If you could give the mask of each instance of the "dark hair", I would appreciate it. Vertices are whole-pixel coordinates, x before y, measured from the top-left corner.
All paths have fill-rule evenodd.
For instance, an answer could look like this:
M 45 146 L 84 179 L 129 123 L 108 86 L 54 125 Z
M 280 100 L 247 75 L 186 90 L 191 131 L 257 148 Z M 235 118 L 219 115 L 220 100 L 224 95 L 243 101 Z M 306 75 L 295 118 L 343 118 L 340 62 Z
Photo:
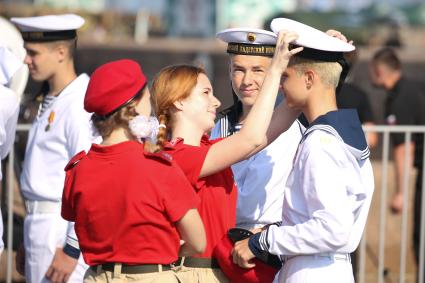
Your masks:
M 386 47 L 378 51 L 374 54 L 373 59 L 372 59 L 374 63 L 381 63 L 387 66 L 393 70 L 400 70 L 401 68 L 401 63 L 397 55 L 393 49 L 391 48 Z

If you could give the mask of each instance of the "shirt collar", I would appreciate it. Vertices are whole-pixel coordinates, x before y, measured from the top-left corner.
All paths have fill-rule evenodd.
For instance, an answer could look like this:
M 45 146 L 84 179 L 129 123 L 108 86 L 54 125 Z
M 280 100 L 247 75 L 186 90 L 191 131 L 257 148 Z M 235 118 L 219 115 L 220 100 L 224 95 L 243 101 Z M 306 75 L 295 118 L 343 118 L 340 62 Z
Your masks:
M 370 153 L 361 124 L 358 117 L 357 111 L 354 109 L 343 109 L 329 112 L 324 115 L 320 116 L 310 124 L 309 128 L 306 131 L 303 139 L 310 133 L 315 130 L 324 130 L 342 140 L 350 152 L 360 161 L 369 157 Z
M 72 94 L 76 92 L 79 92 L 85 94 L 85 91 L 81 91 L 83 85 L 86 89 L 89 79 L 90 78 L 86 75 L 88 74 L 81 74 L 76 78 L 68 85 L 64 88 L 59 96 L 60 97 L 62 98 L 68 95 L 68 94 Z
M 184 143 L 184 139 L 180 137 L 179 137 L 165 143 L 164 146 L 165 149 L 171 149 L 177 145 L 177 144 Z M 205 134 L 201 137 L 201 141 L 200 144 L 203 145 L 209 145 L 213 143 L 210 140 L 210 139 L 209 135 Z

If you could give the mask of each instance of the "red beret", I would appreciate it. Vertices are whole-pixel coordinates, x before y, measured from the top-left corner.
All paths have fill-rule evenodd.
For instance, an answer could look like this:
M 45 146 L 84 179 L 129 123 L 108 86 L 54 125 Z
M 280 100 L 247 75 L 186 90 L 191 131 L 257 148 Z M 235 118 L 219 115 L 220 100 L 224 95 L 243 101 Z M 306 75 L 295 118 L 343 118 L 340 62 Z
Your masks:
M 84 101 L 84 107 L 87 112 L 92 112 L 100 116 L 105 116 L 111 113 L 137 95 L 147 82 L 145 75 L 143 73 L 139 64 L 132 60 L 124 59 L 107 63 L 97 68 L 93 73 L 90 79 Z

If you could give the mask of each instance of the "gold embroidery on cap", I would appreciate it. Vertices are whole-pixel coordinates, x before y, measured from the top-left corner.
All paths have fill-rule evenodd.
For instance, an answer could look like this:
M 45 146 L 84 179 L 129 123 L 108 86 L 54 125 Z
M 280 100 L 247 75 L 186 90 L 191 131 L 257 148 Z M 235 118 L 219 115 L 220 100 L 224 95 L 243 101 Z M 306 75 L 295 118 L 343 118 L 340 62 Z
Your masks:
M 256 40 L 256 36 L 255 34 L 250 32 L 250 33 L 247 34 L 247 40 L 250 42 L 254 42 Z
M 236 54 L 255 55 L 262 55 L 269 56 L 274 54 L 275 48 L 274 46 L 257 45 L 251 44 L 250 44 L 229 43 L 228 45 L 227 52 L 230 53 Z
M 42 39 L 44 37 L 44 33 L 42 32 L 30 32 L 29 35 L 30 38 L 33 39 Z
M 265 53 L 268 54 L 274 54 L 275 51 L 275 47 L 272 47 L 269 46 L 265 47 Z

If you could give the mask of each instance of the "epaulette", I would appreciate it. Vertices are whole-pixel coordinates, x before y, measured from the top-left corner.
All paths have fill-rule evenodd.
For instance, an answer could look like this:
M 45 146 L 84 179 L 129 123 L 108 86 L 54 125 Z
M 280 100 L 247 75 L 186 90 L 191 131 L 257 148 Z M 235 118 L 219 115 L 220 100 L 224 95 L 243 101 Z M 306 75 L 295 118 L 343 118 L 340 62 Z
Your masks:
M 171 165 L 172 163 L 173 158 L 171 154 L 168 153 L 163 151 L 153 153 L 145 152 L 145 156 L 148 158 L 151 158 L 162 162 L 168 165 Z
M 84 158 L 86 157 L 86 152 L 83 150 L 75 155 L 68 163 L 65 168 L 65 171 L 67 171 L 71 169 Z

